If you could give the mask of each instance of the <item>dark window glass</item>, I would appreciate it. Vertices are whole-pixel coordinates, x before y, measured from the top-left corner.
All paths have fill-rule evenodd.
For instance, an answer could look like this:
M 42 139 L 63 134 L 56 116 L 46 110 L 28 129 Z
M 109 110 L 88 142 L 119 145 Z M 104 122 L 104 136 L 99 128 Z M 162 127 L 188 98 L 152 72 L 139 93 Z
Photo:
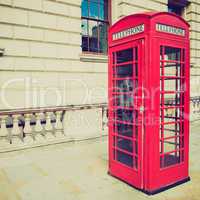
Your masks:
M 133 75 L 133 69 L 132 64 L 126 64 L 128 65 L 117 66 L 116 69 L 116 77 L 120 78 L 123 77 L 132 77 Z
M 168 0 L 168 12 L 171 12 L 176 14 L 180 16 L 182 16 L 183 12 L 184 12 L 184 8 L 189 4 L 189 1 L 187 0 Z
M 183 8 L 182 7 L 178 7 L 170 6 L 168 8 L 168 12 L 174 13 L 180 16 L 181 16 L 183 12 Z
M 132 153 L 133 151 L 133 142 L 130 140 L 124 139 L 120 137 L 117 137 L 117 147 L 120 149 L 125 150 Z
M 108 30 L 107 29 L 108 27 L 106 23 L 101 22 L 100 24 L 99 22 L 99 52 L 102 53 L 106 53 L 107 51 L 107 34 Z
M 117 80 L 116 83 L 117 88 L 116 89 L 117 92 L 124 92 L 133 91 L 133 80 L 126 79 L 128 80 L 124 79 L 126 80 Z
M 173 154 L 167 154 L 160 158 L 160 164 L 161 168 L 167 167 L 173 165 L 180 163 L 180 156 L 178 155 L 179 156 L 173 155 L 176 153 L 171 153 Z
M 114 100 L 114 106 L 119 106 L 128 107 L 133 106 L 134 102 L 133 97 L 130 93 L 130 95 L 126 94 L 128 95 L 124 94 L 120 94 L 122 95 L 118 95 L 114 96 L 113 102 Z
M 101 53 L 107 53 L 107 35 L 109 23 L 108 20 L 108 0 L 82 0 L 82 51 L 94 52 Z
M 177 48 L 169 47 L 165 47 L 164 54 L 164 60 L 171 60 L 180 61 L 180 57 L 181 49 Z
M 120 151 L 117 151 L 117 159 L 116 157 L 117 161 L 118 161 L 130 167 L 133 167 L 133 157 L 132 156 L 127 154 Z
M 90 19 L 89 24 L 89 51 L 96 52 L 98 52 L 98 23 L 95 21 L 91 21 Z
M 133 135 L 133 125 L 125 124 L 116 123 L 114 126 L 115 128 L 115 133 L 117 133 L 119 135 L 130 137 L 134 136 Z
M 123 50 L 116 53 L 117 58 L 117 62 L 118 64 L 121 63 L 131 61 L 133 61 L 133 49 L 131 48 L 129 49 Z
M 133 118 L 134 118 L 133 114 L 134 114 L 132 110 L 118 109 L 117 108 L 116 115 L 117 120 L 129 122 L 131 122 L 129 123 L 133 122 Z
M 84 51 L 88 51 L 88 35 L 87 37 L 88 33 L 88 21 L 83 19 L 82 22 L 82 48 Z

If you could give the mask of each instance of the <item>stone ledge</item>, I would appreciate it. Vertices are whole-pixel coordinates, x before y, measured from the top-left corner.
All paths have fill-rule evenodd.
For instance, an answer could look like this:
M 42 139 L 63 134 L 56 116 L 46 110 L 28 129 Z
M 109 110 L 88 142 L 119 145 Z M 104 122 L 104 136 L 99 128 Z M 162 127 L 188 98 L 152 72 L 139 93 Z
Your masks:
M 94 62 L 103 63 L 107 63 L 108 61 L 108 56 L 106 55 L 101 55 L 82 53 L 80 56 L 80 61 L 87 62 Z

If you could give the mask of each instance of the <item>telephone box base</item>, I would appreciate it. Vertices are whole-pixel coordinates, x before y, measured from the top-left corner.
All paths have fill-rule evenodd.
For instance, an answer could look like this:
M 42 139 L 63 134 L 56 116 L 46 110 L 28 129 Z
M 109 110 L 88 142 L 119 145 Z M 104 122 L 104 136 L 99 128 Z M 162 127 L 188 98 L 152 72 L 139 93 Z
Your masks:
M 112 174 L 108 171 L 108 175 L 109 175 L 123 182 L 137 190 L 138 190 L 148 195 L 154 195 L 167 190 L 177 186 L 185 183 L 191 180 L 190 177 L 184 179 L 174 183 L 173 184 L 162 187 L 156 190 L 150 191 L 146 191 L 148 190 L 138 188 L 128 183 L 122 179 L 121 179 L 118 177 Z
M 150 195 L 154 195 L 167 190 L 182 184 L 186 183 L 186 182 L 190 181 L 190 177 L 189 177 L 187 178 L 186 178 L 182 180 L 178 181 L 174 183 L 160 188 L 156 190 L 150 191 L 142 190 L 140 190 L 146 194 Z

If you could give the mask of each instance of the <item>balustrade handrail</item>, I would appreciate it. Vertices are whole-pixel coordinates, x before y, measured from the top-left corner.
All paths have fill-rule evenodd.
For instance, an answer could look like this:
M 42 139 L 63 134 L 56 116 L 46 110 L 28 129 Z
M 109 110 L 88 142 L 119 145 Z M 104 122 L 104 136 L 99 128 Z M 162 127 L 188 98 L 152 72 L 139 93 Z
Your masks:
M 23 114 L 27 114 L 31 112 L 33 113 L 44 112 L 51 112 L 73 110 L 77 110 L 86 109 L 97 108 L 106 107 L 109 105 L 106 103 L 94 103 L 92 104 L 87 104 L 75 105 L 57 106 L 44 107 L 28 108 L 10 109 L 8 109 L 0 110 L 0 116 L 3 115 Z M 190 100 L 192 102 L 196 101 L 200 101 L 200 96 L 194 96 L 196 97 L 191 97 Z
M 62 111 L 79 110 L 85 109 L 98 108 L 107 107 L 107 103 L 95 103 L 93 104 L 86 104 L 76 105 L 58 106 L 46 107 L 30 108 L 14 109 L 10 109 L 0 110 L 0 116 L 3 115 L 23 114 L 35 113 L 42 112 L 51 112 Z

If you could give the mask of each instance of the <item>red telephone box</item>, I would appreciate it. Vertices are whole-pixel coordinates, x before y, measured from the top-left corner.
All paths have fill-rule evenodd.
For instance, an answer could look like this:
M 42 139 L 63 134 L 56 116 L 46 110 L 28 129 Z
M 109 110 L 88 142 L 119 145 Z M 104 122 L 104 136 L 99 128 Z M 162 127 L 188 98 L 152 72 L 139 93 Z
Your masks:
M 165 12 L 151 12 L 131 15 L 123 18 L 113 25 L 109 31 L 109 135 L 109 174 L 116 177 L 141 190 L 149 194 L 153 194 L 189 180 L 188 167 L 189 141 L 189 65 L 189 26 L 187 22 L 180 17 L 174 14 Z

